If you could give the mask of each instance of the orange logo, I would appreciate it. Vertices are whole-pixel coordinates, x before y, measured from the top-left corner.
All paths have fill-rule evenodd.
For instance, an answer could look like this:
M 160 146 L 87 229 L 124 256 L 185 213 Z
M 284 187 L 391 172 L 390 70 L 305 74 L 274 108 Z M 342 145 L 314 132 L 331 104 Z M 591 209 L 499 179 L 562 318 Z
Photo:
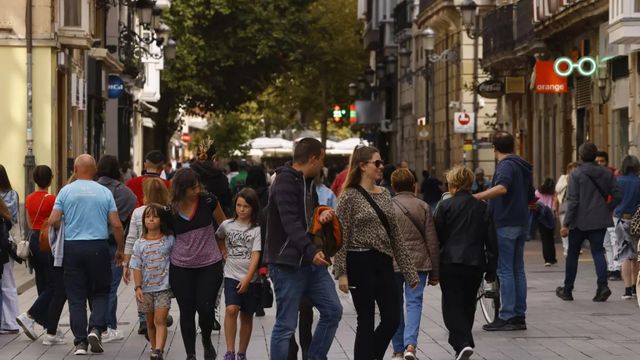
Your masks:
M 567 78 L 558 75 L 554 70 L 554 61 L 544 61 L 538 60 L 535 65 L 535 93 L 567 93 L 568 89 Z

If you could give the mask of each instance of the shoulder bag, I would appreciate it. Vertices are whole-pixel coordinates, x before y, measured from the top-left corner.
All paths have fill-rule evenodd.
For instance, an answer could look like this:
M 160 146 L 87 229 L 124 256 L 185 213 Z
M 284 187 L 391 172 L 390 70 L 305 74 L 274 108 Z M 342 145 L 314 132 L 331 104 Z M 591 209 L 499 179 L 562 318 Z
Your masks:
M 376 213 L 378 217 L 386 231 L 391 242 L 393 239 L 391 228 L 389 221 L 387 217 L 382 210 L 367 191 L 359 185 L 355 186 L 355 187 L 363 196 L 369 203 L 373 209 Z

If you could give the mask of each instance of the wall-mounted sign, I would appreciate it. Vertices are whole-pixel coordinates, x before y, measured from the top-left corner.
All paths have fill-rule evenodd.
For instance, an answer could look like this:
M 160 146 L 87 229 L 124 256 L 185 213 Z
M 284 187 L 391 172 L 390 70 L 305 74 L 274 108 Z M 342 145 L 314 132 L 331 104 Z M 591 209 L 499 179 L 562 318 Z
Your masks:
M 485 98 L 494 99 L 500 98 L 504 94 L 505 88 L 504 83 L 498 80 L 493 79 L 489 79 L 482 82 L 477 86 L 477 91 L 479 95 Z
M 535 93 L 567 93 L 568 91 L 567 78 L 559 75 L 554 71 L 554 61 L 538 60 L 535 66 Z
M 474 130 L 475 117 L 473 113 L 459 112 L 454 112 L 454 133 L 469 134 L 473 134 Z
M 109 98 L 116 99 L 120 97 L 124 91 L 124 83 L 122 79 L 116 75 L 109 75 L 108 82 L 108 96 Z
M 520 77 L 506 77 L 505 82 L 505 93 L 508 94 L 524 94 L 525 92 L 525 81 L 523 76 L 518 76 Z

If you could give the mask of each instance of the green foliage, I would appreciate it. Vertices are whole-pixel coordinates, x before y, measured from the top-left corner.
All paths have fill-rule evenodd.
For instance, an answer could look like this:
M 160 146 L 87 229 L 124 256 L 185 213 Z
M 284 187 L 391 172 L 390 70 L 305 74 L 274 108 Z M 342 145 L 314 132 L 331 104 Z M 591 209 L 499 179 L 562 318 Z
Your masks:
M 170 63 L 165 79 L 181 96 L 181 102 L 189 108 L 197 107 L 205 111 L 232 111 L 242 104 L 253 99 L 271 83 L 276 75 L 287 69 L 288 65 L 297 61 L 301 44 L 307 36 L 305 25 L 309 0 L 173 0 L 167 22 L 178 45 L 176 59 Z
M 215 145 L 219 157 L 224 158 L 228 158 L 246 155 L 250 148 L 246 145 L 248 141 L 259 135 L 259 131 L 254 121 L 238 112 L 229 113 L 213 118 L 205 132 L 197 134 L 191 144 L 199 144 L 203 138 L 210 137 Z

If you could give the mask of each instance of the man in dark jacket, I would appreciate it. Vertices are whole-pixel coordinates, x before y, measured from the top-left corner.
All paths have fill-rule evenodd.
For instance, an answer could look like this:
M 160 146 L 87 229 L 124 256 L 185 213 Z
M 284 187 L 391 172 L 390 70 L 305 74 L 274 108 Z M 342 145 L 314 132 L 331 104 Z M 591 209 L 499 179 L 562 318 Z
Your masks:
M 498 267 L 497 271 L 500 282 L 500 290 L 501 306 L 498 318 L 493 323 L 485 325 L 483 329 L 489 331 L 512 330 L 526 330 L 525 316 L 527 292 L 526 277 L 524 265 L 524 247 L 528 225 L 529 213 L 529 204 L 534 198 L 534 189 L 532 185 L 532 166 L 522 158 L 514 154 L 515 139 L 512 135 L 504 132 L 494 134 L 493 142 L 495 154 L 498 162 L 491 188 L 487 190 L 474 195 L 479 200 L 490 200 L 489 205 L 491 209 L 496 229 L 498 242 Z
M 201 184 L 204 186 L 206 191 L 216 196 L 222 208 L 227 216 L 232 215 L 232 196 L 227 177 L 216 165 L 217 152 L 214 145 L 210 145 L 204 153 L 204 151 L 199 155 L 199 159 L 191 164 L 190 167 L 199 175 Z
M 607 228 L 613 227 L 611 212 L 621 200 L 621 194 L 614 175 L 610 170 L 595 163 L 597 152 L 596 146 L 591 143 L 585 143 L 579 147 L 579 154 L 582 164 L 572 172 L 569 178 L 569 184 L 566 201 L 567 205 L 561 236 L 569 236 L 569 247 L 567 251 L 566 265 L 564 286 L 556 288 L 556 295 L 564 300 L 573 300 L 572 292 L 577 273 L 578 259 L 581 246 L 584 240 L 588 239 L 597 274 L 597 290 L 593 301 L 600 302 L 606 301 L 611 294 L 607 279 L 607 265 L 603 243 Z
M 271 359 L 287 359 L 290 339 L 296 329 L 299 305 L 302 297 L 306 296 L 321 313 L 309 350 L 309 359 L 327 359 L 327 355 L 342 315 L 342 308 L 336 292 L 334 282 L 327 269 L 329 265 L 328 259 L 314 244 L 308 231 L 318 199 L 312 181 L 323 168 L 324 149 L 321 143 L 313 138 L 304 138 L 295 145 L 292 163 L 287 164 L 276 171 L 276 177 L 271 188 L 268 209 L 267 232 L 264 255 L 264 260 L 269 266 L 270 275 L 273 280 L 277 307 L 276 318 L 271 339 Z M 328 223 L 334 215 L 332 210 L 327 210 L 321 214 L 321 223 Z

